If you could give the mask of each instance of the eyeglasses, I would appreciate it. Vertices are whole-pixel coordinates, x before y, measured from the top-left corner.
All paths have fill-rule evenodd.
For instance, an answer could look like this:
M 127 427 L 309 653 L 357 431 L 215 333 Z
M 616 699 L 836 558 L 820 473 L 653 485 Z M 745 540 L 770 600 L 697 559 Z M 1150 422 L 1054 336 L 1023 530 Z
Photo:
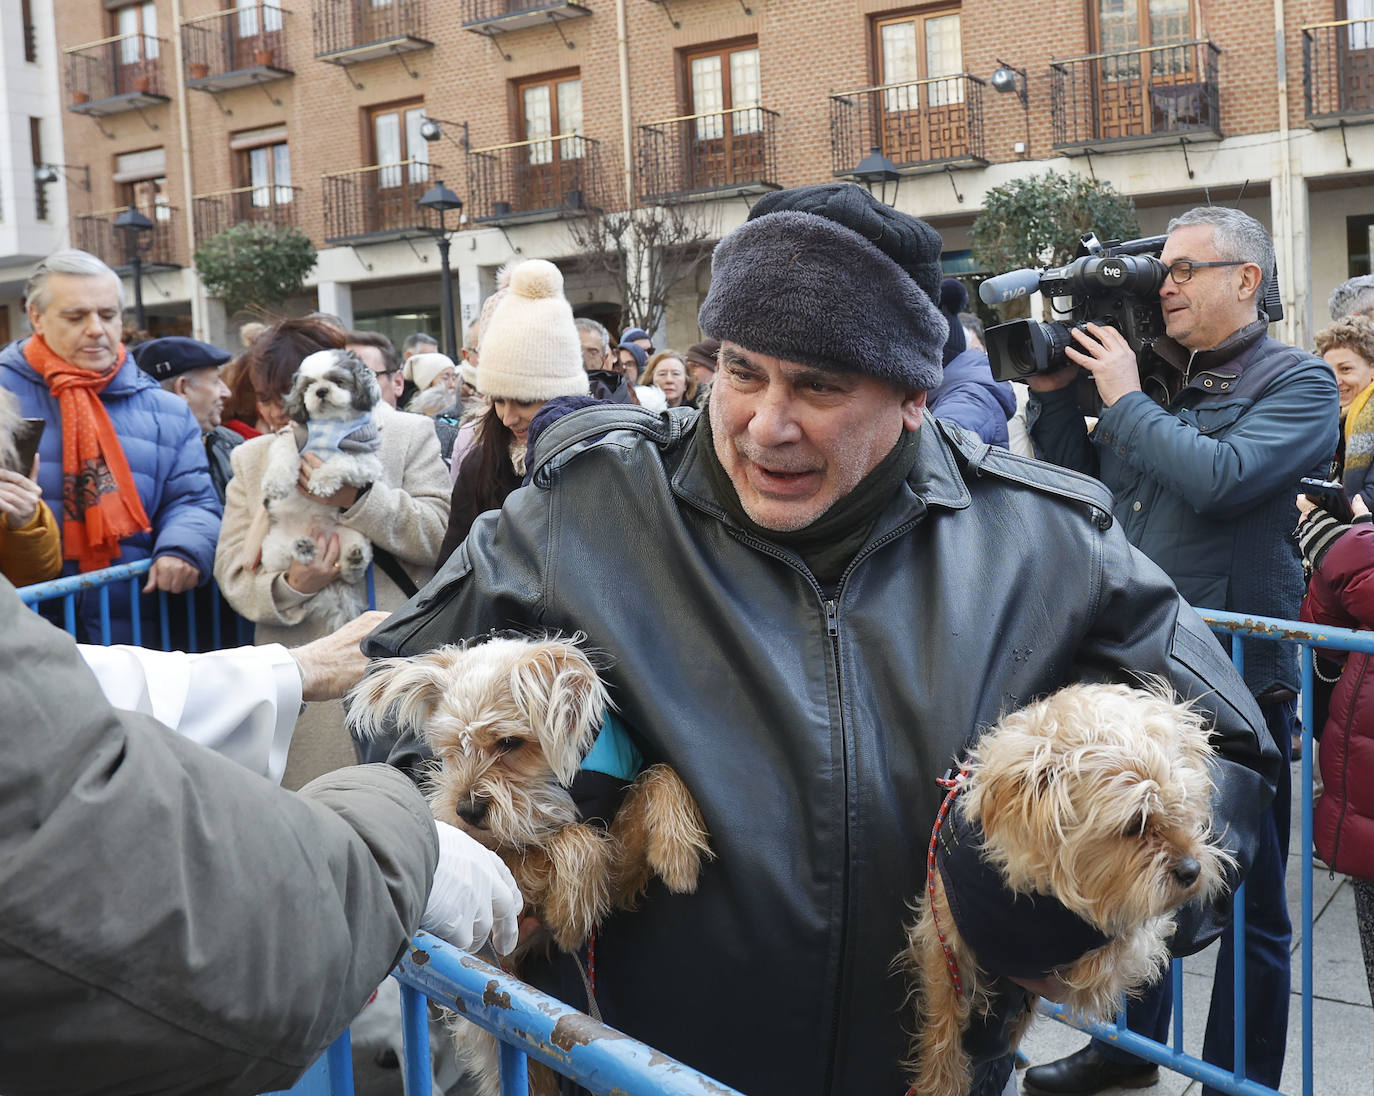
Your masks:
M 1191 280 L 1195 270 L 1202 268 L 1227 267 L 1247 265 L 1247 261 L 1204 261 L 1178 260 L 1166 268 L 1169 276 L 1175 284 L 1184 284 Z

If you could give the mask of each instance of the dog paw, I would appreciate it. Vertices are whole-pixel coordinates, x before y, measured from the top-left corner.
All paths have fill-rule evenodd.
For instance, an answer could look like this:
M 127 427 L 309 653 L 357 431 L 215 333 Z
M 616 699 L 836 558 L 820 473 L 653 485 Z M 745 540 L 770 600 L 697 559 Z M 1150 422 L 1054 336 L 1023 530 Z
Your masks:
M 314 561 L 317 551 L 315 539 L 307 536 L 299 536 L 292 543 L 292 554 L 293 558 L 303 563 L 309 564 Z

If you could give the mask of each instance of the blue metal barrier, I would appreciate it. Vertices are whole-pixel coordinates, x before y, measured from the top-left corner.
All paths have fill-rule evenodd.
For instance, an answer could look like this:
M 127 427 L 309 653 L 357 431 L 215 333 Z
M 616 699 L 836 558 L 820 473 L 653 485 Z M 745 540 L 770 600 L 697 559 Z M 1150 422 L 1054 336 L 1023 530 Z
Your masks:
M 62 627 L 73 636 L 106 646 L 112 642 L 110 590 L 123 582 L 128 588 L 132 645 L 168 650 L 174 646 L 193 652 L 252 644 L 252 623 L 239 616 L 223 600 L 214 581 L 179 595 L 160 591 L 148 597 L 155 600 L 157 621 L 146 625 L 142 614 L 147 599 L 140 593 L 152 564 L 151 559 L 66 577 L 20 588 L 17 592 L 24 603 L 35 609 L 48 602 L 60 602 Z M 78 608 L 89 595 L 98 599 L 98 635 L 81 637 L 78 626 Z

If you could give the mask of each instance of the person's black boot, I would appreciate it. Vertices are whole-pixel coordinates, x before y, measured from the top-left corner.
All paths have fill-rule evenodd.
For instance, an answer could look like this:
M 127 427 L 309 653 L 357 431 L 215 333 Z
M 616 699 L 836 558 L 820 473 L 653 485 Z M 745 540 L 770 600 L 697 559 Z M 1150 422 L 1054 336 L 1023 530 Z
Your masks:
M 1138 1061 L 1123 1063 L 1104 1057 L 1090 1044 L 1079 1051 L 1059 1060 L 1027 1069 L 1023 1082 L 1024 1092 L 1033 1096 L 1088 1096 L 1114 1086 L 1129 1088 L 1149 1087 L 1158 1081 L 1158 1067 L 1151 1063 Z

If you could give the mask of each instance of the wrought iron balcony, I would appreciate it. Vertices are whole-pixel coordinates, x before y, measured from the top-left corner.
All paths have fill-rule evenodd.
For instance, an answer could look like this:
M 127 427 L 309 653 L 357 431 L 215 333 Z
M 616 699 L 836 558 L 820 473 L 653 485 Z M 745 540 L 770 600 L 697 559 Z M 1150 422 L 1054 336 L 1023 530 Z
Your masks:
M 1137 147 L 1220 138 L 1217 63 L 1220 50 L 1208 40 L 1198 40 L 1141 49 L 1098 54 L 1050 63 L 1053 146 L 1067 152 L 1110 146 Z
M 73 215 L 71 219 L 72 246 L 92 253 L 117 271 L 128 271 L 130 258 L 130 242 L 128 233 L 114 226 L 115 218 L 129 207 L 118 207 L 113 209 Z M 178 208 L 164 205 L 138 210 L 154 222 L 153 230 L 137 241 L 145 270 L 151 267 L 177 268 L 183 265 Z
M 546 138 L 467 150 L 467 183 L 470 200 L 468 215 L 474 223 L 505 224 L 550 220 L 578 214 L 601 205 L 600 142 L 573 133 Z
M 832 174 L 853 179 L 855 166 L 873 149 L 877 148 L 908 175 L 955 166 L 985 165 L 983 102 L 984 80 L 965 72 L 937 78 L 881 85 L 830 95 Z
M 186 87 L 213 92 L 289 77 L 294 74 L 286 65 L 286 11 L 272 4 L 256 3 L 218 11 L 183 22 L 181 26 L 182 43 L 186 66 Z
M 379 58 L 432 47 L 433 42 L 427 38 L 427 0 L 391 0 L 385 4 L 373 0 L 315 0 L 313 11 L 314 48 L 317 59 L 345 66 Z
M 501 33 L 583 17 L 592 14 L 591 9 L 570 0 L 463 0 L 462 25 L 465 29 L 486 35 Z
M 1309 25 L 1302 28 L 1303 44 L 1305 112 L 1308 122 L 1315 127 L 1335 125 L 1354 120 L 1374 121 L 1374 19 L 1357 19 Z
M 194 221 L 197 240 L 204 240 L 236 224 L 247 222 L 260 222 L 283 226 L 296 225 L 296 214 L 302 188 L 283 185 L 265 185 L 244 187 L 194 196 Z
M 168 101 L 164 83 L 163 56 L 168 53 L 165 41 L 142 33 L 117 36 L 65 49 L 65 83 L 69 111 L 94 116 L 102 116 L 157 105 Z
M 643 124 L 638 127 L 637 164 L 641 201 L 650 204 L 662 204 L 720 193 L 738 194 L 755 193 L 779 188 L 775 136 L 778 113 L 758 106 L 667 119 Z
M 326 240 L 329 244 L 371 242 L 425 235 L 423 211 L 416 205 L 434 179 L 442 175 L 442 169 L 437 165 L 415 159 L 395 163 L 368 166 L 322 176 Z

